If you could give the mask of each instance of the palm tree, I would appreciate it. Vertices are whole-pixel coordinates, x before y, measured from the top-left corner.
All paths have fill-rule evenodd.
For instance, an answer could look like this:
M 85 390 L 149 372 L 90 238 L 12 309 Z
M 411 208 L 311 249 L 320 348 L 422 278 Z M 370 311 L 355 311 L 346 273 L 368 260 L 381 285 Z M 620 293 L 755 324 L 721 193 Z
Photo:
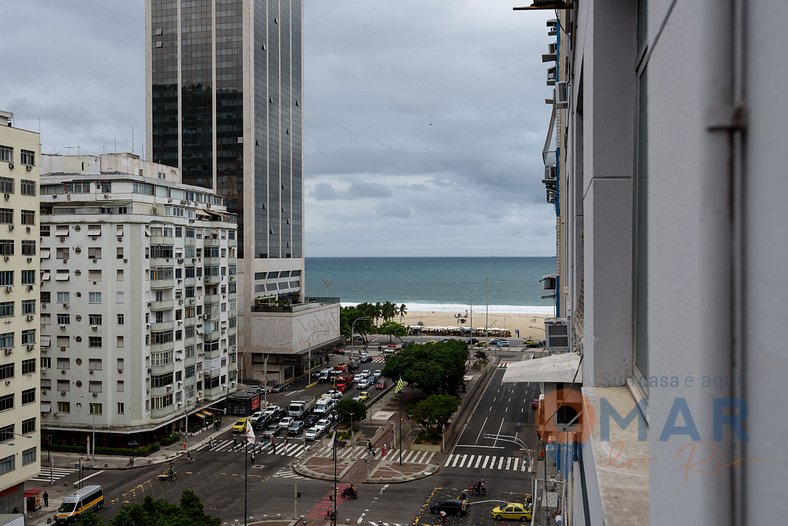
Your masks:
M 398 312 L 400 319 L 400 323 L 402 323 L 403 319 L 403 318 L 407 313 L 407 307 L 405 304 L 401 304 L 399 308 L 398 307 Z
M 390 321 L 396 316 L 397 312 L 397 308 L 394 304 L 387 300 L 382 306 L 381 311 L 382 316 L 385 322 Z
M 377 321 L 382 315 L 382 303 L 380 302 L 376 302 L 374 306 L 374 313 L 373 317 L 375 321 L 376 326 L 377 325 Z

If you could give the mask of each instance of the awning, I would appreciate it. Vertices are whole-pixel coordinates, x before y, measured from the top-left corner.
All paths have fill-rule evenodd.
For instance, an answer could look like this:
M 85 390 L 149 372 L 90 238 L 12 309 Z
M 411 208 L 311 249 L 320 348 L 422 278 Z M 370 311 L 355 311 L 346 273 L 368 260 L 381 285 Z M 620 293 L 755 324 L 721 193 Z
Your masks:
M 41 413 L 50 413 L 51 411 L 51 402 L 47 401 L 42 401 L 40 405 L 40 409 Z
M 195 412 L 197 413 L 193 413 L 192 416 L 195 416 L 204 420 L 207 417 L 201 412 Z
M 582 370 L 580 366 L 580 355 L 575 353 L 562 353 L 540 358 L 510 363 L 506 368 L 502 382 L 507 383 L 535 382 L 558 383 L 582 383 Z
M 210 411 L 203 410 L 198 413 L 202 415 L 205 417 L 213 417 L 213 413 L 209 412 Z

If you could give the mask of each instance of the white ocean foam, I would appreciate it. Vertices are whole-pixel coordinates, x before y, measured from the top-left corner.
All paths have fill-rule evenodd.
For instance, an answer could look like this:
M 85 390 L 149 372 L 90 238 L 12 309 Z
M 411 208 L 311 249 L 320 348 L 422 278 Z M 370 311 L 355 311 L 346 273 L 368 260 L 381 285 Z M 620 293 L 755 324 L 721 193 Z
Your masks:
M 473 312 L 474 316 L 484 316 L 486 311 L 492 314 L 527 314 L 554 316 L 555 311 L 554 306 L 522 306 L 500 305 L 491 305 L 487 306 L 483 304 L 481 305 L 473 305 Z M 421 312 L 442 312 L 461 313 L 470 312 L 470 305 L 466 304 L 438 304 L 416 303 L 405 303 L 408 313 Z M 340 304 L 344 307 L 353 307 L 357 305 L 356 303 L 346 303 L 344 302 Z M 402 303 L 391 302 L 398 306 Z

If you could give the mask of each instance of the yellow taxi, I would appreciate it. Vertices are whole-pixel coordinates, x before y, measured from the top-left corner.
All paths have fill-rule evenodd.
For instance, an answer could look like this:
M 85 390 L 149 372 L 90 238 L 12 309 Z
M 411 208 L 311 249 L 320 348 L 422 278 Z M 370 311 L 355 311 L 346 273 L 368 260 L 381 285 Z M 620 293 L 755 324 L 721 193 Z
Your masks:
M 358 400 L 362 402 L 367 401 L 369 398 L 369 392 L 367 391 L 361 391 L 359 395 L 358 396 Z
M 524 522 L 531 521 L 532 517 L 532 511 L 522 503 L 507 503 L 503 505 L 496 507 L 491 510 L 491 517 L 496 520 L 509 519 L 522 521 Z
M 243 417 L 236 421 L 235 423 L 232 427 L 232 432 L 235 433 L 241 433 L 245 432 L 246 428 L 246 423 L 249 418 L 250 417 Z

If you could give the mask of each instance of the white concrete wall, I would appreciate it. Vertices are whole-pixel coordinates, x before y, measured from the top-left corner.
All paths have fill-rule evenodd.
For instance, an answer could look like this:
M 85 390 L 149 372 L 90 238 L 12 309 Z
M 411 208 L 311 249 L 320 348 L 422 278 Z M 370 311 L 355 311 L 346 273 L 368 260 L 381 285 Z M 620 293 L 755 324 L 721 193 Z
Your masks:
M 309 304 L 299 311 L 291 313 L 268 312 L 264 313 L 252 313 L 252 341 L 257 343 L 247 348 L 253 352 L 288 354 L 296 354 L 325 345 L 339 337 L 339 304 L 323 305 Z

